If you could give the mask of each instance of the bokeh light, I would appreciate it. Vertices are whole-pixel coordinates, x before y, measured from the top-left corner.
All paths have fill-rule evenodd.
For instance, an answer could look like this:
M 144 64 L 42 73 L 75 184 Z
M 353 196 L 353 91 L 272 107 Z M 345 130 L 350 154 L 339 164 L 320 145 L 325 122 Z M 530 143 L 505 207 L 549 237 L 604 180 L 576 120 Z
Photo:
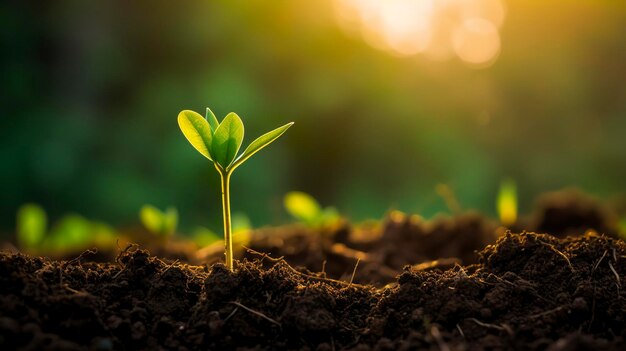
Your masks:
M 411 56 L 424 53 L 426 57 L 433 59 L 448 59 L 455 55 L 464 62 L 474 67 L 484 68 L 494 62 L 500 51 L 500 36 L 499 29 L 504 22 L 505 10 L 501 0 L 394 0 L 386 1 L 364 0 L 336 0 L 335 6 L 337 22 L 347 33 L 359 35 L 372 47 L 402 56 Z

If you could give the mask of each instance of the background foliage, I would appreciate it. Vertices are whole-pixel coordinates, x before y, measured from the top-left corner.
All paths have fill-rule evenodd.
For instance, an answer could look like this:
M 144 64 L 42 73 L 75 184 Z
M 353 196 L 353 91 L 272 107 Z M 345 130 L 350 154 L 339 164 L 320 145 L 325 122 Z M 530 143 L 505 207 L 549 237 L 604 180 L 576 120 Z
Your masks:
M 511 177 L 517 181 L 522 209 L 528 209 L 537 193 L 573 185 L 606 198 L 623 191 L 626 185 L 626 7 L 619 1 L 506 1 L 506 19 L 501 29 L 501 54 L 491 66 L 477 69 L 455 59 L 440 61 L 423 56 L 400 57 L 371 47 L 361 38 L 345 33 L 337 23 L 332 1 L 233 1 L 229 2 L 107 1 L 7 1 L 0 3 L 0 19 L 2 23 L 0 155 L 1 230 L 13 232 L 16 209 L 27 201 L 41 204 L 53 219 L 69 211 L 118 225 L 137 224 L 137 210 L 145 203 L 178 207 L 183 229 L 196 225 L 220 228 L 219 178 L 213 168 L 185 141 L 176 124 L 176 113 L 185 108 L 201 112 L 209 105 L 220 118 L 235 110 L 247 126 L 245 143 L 269 129 L 293 120 L 297 124 L 279 141 L 244 165 L 233 178 L 233 211 L 246 213 L 255 226 L 280 223 L 288 219 L 281 202 L 285 192 L 302 189 L 354 219 L 378 218 L 391 207 L 428 216 L 446 208 L 434 190 L 437 183 L 449 184 L 462 206 L 493 213 L 500 179 Z

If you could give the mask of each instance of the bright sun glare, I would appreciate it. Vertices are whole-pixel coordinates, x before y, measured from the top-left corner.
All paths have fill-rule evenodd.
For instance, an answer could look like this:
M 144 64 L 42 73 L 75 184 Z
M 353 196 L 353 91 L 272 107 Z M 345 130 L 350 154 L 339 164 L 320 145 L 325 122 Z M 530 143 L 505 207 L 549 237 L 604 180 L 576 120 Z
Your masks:
M 335 8 L 338 21 L 342 28 L 349 33 L 361 36 L 367 43 L 375 48 L 391 52 L 397 55 L 406 56 L 421 54 L 436 60 L 445 60 L 455 56 L 473 67 L 489 67 L 496 59 L 500 51 L 500 36 L 499 29 L 504 21 L 505 9 L 501 0 L 335 0 Z

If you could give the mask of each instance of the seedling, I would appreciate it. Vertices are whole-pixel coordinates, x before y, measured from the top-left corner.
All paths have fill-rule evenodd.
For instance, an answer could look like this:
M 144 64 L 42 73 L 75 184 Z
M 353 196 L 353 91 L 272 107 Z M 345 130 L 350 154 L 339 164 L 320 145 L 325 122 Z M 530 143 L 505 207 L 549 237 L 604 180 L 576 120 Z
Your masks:
M 331 225 L 335 223 L 339 220 L 339 216 L 335 208 L 331 207 L 322 208 L 316 199 L 306 193 L 298 191 L 293 191 L 286 194 L 284 198 L 284 207 L 290 215 L 299 221 L 311 227 L 317 228 Z
M 178 211 L 173 207 L 168 207 L 164 212 L 151 205 L 144 205 L 140 211 L 140 218 L 144 226 L 152 233 L 162 240 L 166 240 L 174 234 L 176 230 L 178 221 Z
M 236 113 L 231 112 L 220 123 L 211 110 L 207 107 L 205 118 L 193 111 L 187 110 L 181 111 L 178 116 L 178 123 L 181 131 L 194 148 L 212 163 L 219 174 L 221 179 L 225 250 L 225 262 L 228 269 L 233 271 L 233 251 L 230 206 L 230 178 L 234 170 L 242 164 L 257 152 L 268 145 L 282 135 L 294 122 L 289 123 L 265 134 L 254 140 L 238 157 L 237 155 L 242 143 L 244 134 L 244 124 Z
M 518 203 L 517 194 L 517 190 L 515 181 L 511 179 L 505 179 L 501 184 L 497 199 L 497 208 L 501 223 L 505 226 L 509 226 L 515 224 L 517 220 Z
M 47 228 L 47 216 L 45 210 L 39 206 L 34 204 L 25 204 L 18 210 L 16 223 L 17 225 L 17 239 L 21 248 L 33 251 L 43 240 L 46 234 Z
M 46 254 L 58 254 L 85 249 L 93 245 L 100 247 L 108 247 L 115 244 L 116 235 L 114 230 L 107 224 L 89 220 L 77 214 L 68 214 L 58 220 L 49 228 L 46 212 L 42 207 L 34 204 L 26 204 L 19 209 L 17 215 L 17 237 L 20 248 L 31 253 Z

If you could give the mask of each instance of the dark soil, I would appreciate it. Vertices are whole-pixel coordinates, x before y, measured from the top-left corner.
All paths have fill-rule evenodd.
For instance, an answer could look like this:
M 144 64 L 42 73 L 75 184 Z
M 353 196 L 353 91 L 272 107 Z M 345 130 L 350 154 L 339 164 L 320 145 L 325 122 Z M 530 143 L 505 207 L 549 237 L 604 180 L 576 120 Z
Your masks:
M 53 261 L 16 254 L 0 254 L 0 349 L 111 349 L 248 350 L 252 349 L 345 350 L 621 350 L 626 348 L 626 297 L 622 285 L 626 279 L 626 243 L 609 237 L 591 235 L 561 240 L 548 235 L 508 233 L 480 252 L 476 264 L 442 270 L 432 265 L 407 267 L 392 287 L 382 289 L 333 280 L 293 268 L 283 261 L 256 254 L 257 260 L 239 262 L 233 274 L 221 264 L 198 266 L 164 262 L 142 250 L 132 248 L 121 253 L 116 263 L 89 263 L 89 253 L 70 261 Z M 392 249 L 387 249 L 390 268 L 394 265 Z M 412 250 L 398 241 L 397 250 Z M 397 225 L 412 225 L 400 220 Z
M 441 268 L 452 267 L 457 263 L 462 264 L 476 263 L 478 258 L 476 252 L 497 240 L 497 225 L 478 213 L 469 213 L 453 217 L 443 217 L 427 222 L 416 216 L 409 216 L 393 211 L 385 220 L 381 228 L 352 228 L 345 223 L 337 229 L 327 229 L 320 232 L 298 226 L 280 229 L 272 228 L 257 231 L 249 245 L 254 251 L 270 253 L 274 256 L 281 257 L 294 266 L 301 266 L 313 271 L 323 271 L 330 277 L 343 280 L 351 278 L 355 265 L 359 262 L 353 282 L 364 284 L 372 284 L 379 287 L 396 281 L 396 276 L 402 272 L 404 266 L 423 264 L 437 266 Z M 242 256 L 251 259 L 256 255 L 245 251 Z M 220 260 L 223 253 L 219 252 L 213 260 Z
M 359 265 L 353 281 L 363 284 L 372 284 L 379 287 L 396 282 L 396 276 L 402 272 L 404 266 L 450 268 L 456 264 L 467 265 L 479 262 L 477 252 L 496 241 L 506 230 L 496 222 L 478 213 L 470 212 L 454 216 L 441 216 L 429 221 L 424 221 L 420 217 L 391 212 L 379 227 L 351 227 L 347 222 L 338 228 L 324 228 L 320 231 L 303 227 L 269 228 L 256 231 L 249 246 L 255 251 L 270 253 L 275 256 L 285 258 L 291 265 L 304 267 L 312 271 L 323 271 L 330 277 L 349 280 L 358 259 Z M 515 232 L 527 231 L 551 234 L 560 238 L 582 235 L 588 231 L 618 238 L 617 219 L 615 210 L 596 199 L 574 189 L 567 189 L 562 191 L 547 193 L 539 198 L 531 215 L 521 220 L 510 228 Z M 223 252 L 218 250 L 209 261 L 216 262 L 222 260 Z M 241 252 L 239 257 L 254 258 L 254 254 Z

